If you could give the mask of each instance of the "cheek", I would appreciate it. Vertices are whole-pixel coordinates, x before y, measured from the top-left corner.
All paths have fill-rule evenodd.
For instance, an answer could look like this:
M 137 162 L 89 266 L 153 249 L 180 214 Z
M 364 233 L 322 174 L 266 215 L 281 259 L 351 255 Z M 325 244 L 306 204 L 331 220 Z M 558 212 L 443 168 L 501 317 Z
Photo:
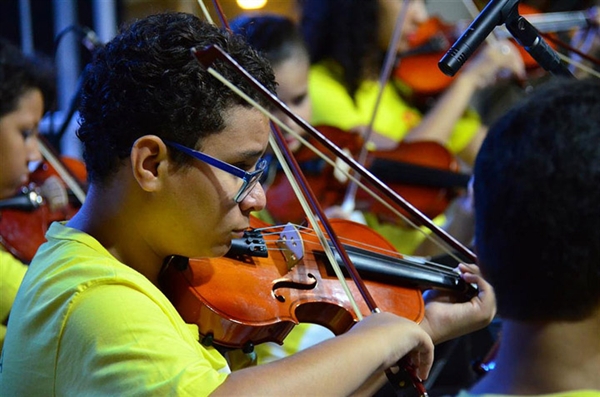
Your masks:
M 21 185 L 25 182 L 24 178 L 28 175 L 27 163 L 23 145 L 15 145 L 14 142 L 7 142 L 4 139 L 0 144 L 0 197 L 12 196 Z
M 168 216 L 169 222 L 167 237 L 172 240 L 172 247 L 178 247 L 178 252 L 187 256 L 198 257 L 211 257 L 224 254 L 228 248 L 229 233 L 226 228 L 226 217 L 228 209 L 227 205 L 232 206 L 222 198 L 224 193 L 219 191 L 219 185 L 215 185 L 209 180 L 205 178 L 190 178 L 185 181 L 181 180 L 177 187 L 174 187 L 171 196 L 168 201 Z

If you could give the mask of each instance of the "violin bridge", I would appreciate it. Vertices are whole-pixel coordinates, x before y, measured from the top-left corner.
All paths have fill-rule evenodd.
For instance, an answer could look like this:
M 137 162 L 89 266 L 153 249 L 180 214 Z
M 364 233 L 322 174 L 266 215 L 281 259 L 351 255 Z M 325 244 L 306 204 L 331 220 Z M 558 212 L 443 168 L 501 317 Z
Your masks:
M 285 258 L 288 270 L 291 270 L 304 256 L 304 252 L 303 241 L 299 231 L 292 223 L 287 223 L 280 235 L 280 237 L 277 241 L 277 245 L 281 250 Z

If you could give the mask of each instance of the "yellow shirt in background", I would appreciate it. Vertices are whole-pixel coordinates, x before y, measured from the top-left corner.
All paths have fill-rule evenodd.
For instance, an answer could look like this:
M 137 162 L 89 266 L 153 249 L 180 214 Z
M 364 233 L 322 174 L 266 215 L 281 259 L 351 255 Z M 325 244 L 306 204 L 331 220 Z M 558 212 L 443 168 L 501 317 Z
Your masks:
M 312 124 L 333 126 L 348 131 L 358 126 L 369 126 L 379 91 L 379 82 L 374 80 L 366 80 L 361 83 L 356 93 L 354 101 L 343 86 L 339 69 L 336 64 L 330 61 L 323 61 L 312 66 L 309 75 L 309 96 L 313 107 Z M 389 81 L 384 87 L 373 126 L 373 130 L 395 141 L 400 142 L 410 130 L 420 123 L 422 116 L 420 112 L 405 101 Z M 481 124 L 478 115 L 473 111 L 467 111 L 454 127 L 453 133 L 447 145 L 447 149 L 456 154 L 463 150 L 475 136 Z
M 0 352 L 2 348 L 6 332 L 6 326 L 3 324 L 8 317 L 16 295 L 21 282 L 24 277 L 28 267 L 10 253 L 6 251 L 0 245 Z

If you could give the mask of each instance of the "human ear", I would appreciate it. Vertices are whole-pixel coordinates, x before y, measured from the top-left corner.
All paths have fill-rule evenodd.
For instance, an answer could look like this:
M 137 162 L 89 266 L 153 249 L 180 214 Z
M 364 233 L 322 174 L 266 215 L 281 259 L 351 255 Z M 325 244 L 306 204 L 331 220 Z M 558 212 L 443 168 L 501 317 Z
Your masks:
M 151 192 L 158 190 L 161 186 L 163 173 L 168 168 L 166 162 L 169 160 L 167 147 L 159 137 L 154 135 L 147 135 L 139 138 L 135 141 L 131 149 L 130 158 L 133 176 L 144 191 Z

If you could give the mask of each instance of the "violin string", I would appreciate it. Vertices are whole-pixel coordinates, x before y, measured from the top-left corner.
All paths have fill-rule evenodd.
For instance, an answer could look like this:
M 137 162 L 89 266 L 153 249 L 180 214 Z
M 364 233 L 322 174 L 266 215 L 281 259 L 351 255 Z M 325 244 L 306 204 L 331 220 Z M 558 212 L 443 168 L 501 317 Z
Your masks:
M 460 274 L 453 268 L 449 266 L 429 261 L 425 261 L 411 260 L 413 257 L 400 257 L 392 255 L 389 259 L 396 261 L 398 266 L 410 266 L 416 269 L 429 272 L 433 272 L 455 278 L 459 278 Z M 281 252 L 286 249 L 277 246 L 271 247 L 267 245 L 267 251 L 274 252 Z M 305 243 L 308 245 L 314 245 L 318 247 L 322 246 L 318 243 L 309 241 Z
M 435 270 L 440 273 L 453 276 L 456 276 L 457 274 L 453 267 L 446 265 L 437 263 L 424 258 L 404 255 L 396 251 L 355 240 L 344 237 L 340 237 L 340 240 L 348 245 L 358 248 L 378 252 L 402 263 L 410 265 L 417 268 L 429 271 Z M 294 225 L 302 235 L 314 236 L 314 231 L 308 227 L 300 225 Z M 278 228 L 278 231 L 263 233 L 265 235 L 278 235 L 283 227 L 279 226 L 270 226 L 268 227 L 253 229 L 262 232 L 271 228 Z M 303 240 L 305 244 L 319 246 L 317 242 Z M 279 251 L 279 248 L 267 248 L 271 251 Z
M 294 177 L 287 161 L 276 141 L 275 142 L 274 133 L 279 131 L 273 131 L 269 137 L 269 142 L 287 177 L 305 213 L 311 224 L 316 227 L 318 224 L 316 217 L 309 205 L 307 200 L 300 188 L 298 182 Z M 351 291 L 340 267 L 337 263 L 332 248 L 328 243 L 326 238 L 322 230 L 318 229 L 316 234 L 333 269 L 352 306 L 355 313 L 359 321 L 363 319 L 362 314 Z M 364 295 L 365 301 L 368 299 Z
M 421 266 L 426 264 L 430 266 L 449 273 L 452 273 L 453 271 L 451 266 L 439 264 L 424 257 L 417 257 L 403 254 L 391 249 L 383 248 L 375 245 L 367 244 L 363 242 L 347 238 L 341 238 L 350 245 L 367 250 L 377 251 L 395 259 L 398 259 L 417 266 Z M 308 227 L 304 233 L 308 235 L 312 232 Z M 457 261 L 461 261 L 457 259 Z
M 362 248 L 366 250 L 377 251 L 390 257 L 390 258 L 403 260 L 416 266 L 420 266 L 425 264 L 430 266 L 432 268 L 436 268 L 443 272 L 447 272 L 449 275 L 455 273 L 452 266 L 445 265 L 434 262 L 422 257 L 407 256 L 396 251 L 355 240 L 344 237 L 340 237 L 340 240 L 357 248 Z M 300 225 L 294 225 L 301 233 L 312 237 L 314 234 L 313 230 L 308 227 Z M 280 233 L 278 232 L 265 233 L 265 235 L 275 235 Z M 310 241 L 306 241 L 305 244 L 318 244 Z M 269 228 L 260 228 L 255 230 L 261 231 Z

